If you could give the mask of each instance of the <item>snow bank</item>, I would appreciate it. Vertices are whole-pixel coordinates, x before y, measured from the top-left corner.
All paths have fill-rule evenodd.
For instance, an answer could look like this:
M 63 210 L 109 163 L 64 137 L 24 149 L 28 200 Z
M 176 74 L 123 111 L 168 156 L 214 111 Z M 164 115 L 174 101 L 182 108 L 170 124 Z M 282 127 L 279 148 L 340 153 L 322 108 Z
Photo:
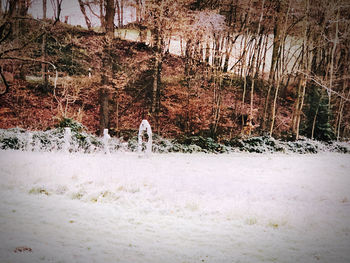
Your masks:
M 171 153 L 175 152 L 188 153 L 223 153 L 242 152 L 265 153 L 298 153 L 302 154 L 311 153 L 327 152 L 350 153 L 350 142 L 321 142 L 312 140 L 305 138 L 295 141 L 281 141 L 268 136 L 261 136 L 242 139 L 236 138 L 219 143 L 210 138 L 199 136 L 180 137 L 172 140 L 164 138 L 152 133 L 150 125 L 141 123 L 140 128 L 139 136 L 130 134 L 131 138 L 126 141 L 121 138 L 109 137 L 107 128 L 105 130 L 106 136 L 100 137 L 82 131 L 84 127 L 80 124 L 67 119 L 67 124 L 71 127 L 70 140 L 67 140 L 67 135 L 64 126 L 55 129 L 44 131 L 28 131 L 18 128 L 4 130 L 0 128 L 0 149 L 12 149 L 28 151 L 57 152 L 61 151 L 66 152 L 96 153 L 125 152 L 134 152 L 147 149 L 148 154 L 152 151 L 158 153 Z M 142 140 L 142 134 L 144 128 L 148 134 L 147 143 Z
M 340 154 L 296 155 L 279 155 L 231 154 L 227 155 L 185 154 L 154 154 L 148 158 L 139 158 L 136 153 L 89 154 L 74 154 L 12 151 L 0 151 L 0 262 L 253 262 L 350 262 L 350 254 L 348 250 L 350 242 L 350 156 Z M 13 252 L 22 247 L 29 248 L 32 251 Z

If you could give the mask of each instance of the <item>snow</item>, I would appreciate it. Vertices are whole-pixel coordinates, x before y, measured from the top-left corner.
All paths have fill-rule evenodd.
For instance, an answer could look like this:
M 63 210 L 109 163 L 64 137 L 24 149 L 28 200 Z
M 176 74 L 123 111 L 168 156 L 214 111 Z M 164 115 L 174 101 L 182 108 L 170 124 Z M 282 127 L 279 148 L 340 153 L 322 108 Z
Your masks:
M 143 146 L 143 134 L 146 133 L 147 133 L 147 141 L 145 144 L 145 148 L 144 152 L 149 155 L 152 151 L 152 132 L 151 127 L 148 121 L 144 119 L 141 123 L 139 127 L 138 138 L 138 153 L 141 154 Z
M 111 138 L 111 137 L 108 133 L 108 129 L 104 129 L 103 134 L 103 143 L 104 153 L 106 154 L 110 154 L 109 146 L 109 142 Z
M 221 155 L 205 154 L 154 154 L 140 158 L 137 153 L 80 154 L 9 151 L 0 151 L 0 262 L 175 262 L 179 263 L 202 262 L 350 262 L 350 155 L 332 153 L 311 155 L 255 154 L 234 153 Z M 32 250 L 15 251 L 21 246 Z
M 69 151 L 70 146 L 71 142 L 71 129 L 68 127 L 67 126 L 64 130 L 64 139 L 63 148 L 64 152 L 68 153 Z

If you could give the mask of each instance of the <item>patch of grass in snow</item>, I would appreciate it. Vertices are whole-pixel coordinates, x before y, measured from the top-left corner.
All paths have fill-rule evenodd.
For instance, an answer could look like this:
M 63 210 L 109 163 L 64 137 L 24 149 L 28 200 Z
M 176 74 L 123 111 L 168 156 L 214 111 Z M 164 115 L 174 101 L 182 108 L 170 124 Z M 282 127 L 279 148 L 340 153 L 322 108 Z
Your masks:
M 23 247 L 17 247 L 14 249 L 14 253 L 20 253 L 29 252 L 33 252 L 32 249 L 32 248 L 25 246 L 21 246 Z
M 286 225 L 287 223 L 287 222 L 283 220 L 280 222 L 275 221 L 277 220 L 270 220 L 268 224 L 268 227 L 273 227 L 271 228 L 277 229 L 281 227 Z
M 136 187 L 126 186 L 119 186 L 117 189 L 117 191 L 121 192 L 136 193 L 140 192 L 140 188 Z
M 119 199 L 121 197 L 113 192 L 106 190 L 108 191 L 105 191 L 101 192 L 100 196 L 100 200 L 104 200 L 103 199 L 110 201 L 115 201 Z
M 33 187 L 33 188 L 29 190 L 29 194 L 43 194 L 49 196 L 47 195 L 51 195 L 50 194 L 47 190 L 42 187 Z
M 108 201 L 117 201 L 120 197 L 120 196 L 113 192 L 106 190 L 107 191 L 102 191 L 97 194 L 96 194 L 89 198 L 90 201 L 94 203 Z
M 257 224 L 257 219 L 255 218 L 247 218 L 245 222 L 247 225 L 253 225 Z
M 114 193 L 110 191 L 103 191 L 101 194 L 102 199 L 103 198 L 114 199 L 118 198 L 116 199 L 120 198 Z
M 268 226 L 276 229 L 280 226 L 278 225 L 280 224 L 271 222 L 268 224 Z
M 77 191 L 79 192 L 72 193 L 71 198 L 74 200 L 81 200 L 85 194 L 83 191 Z
M 199 210 L 199 205 L 197 203 L 193 202 L 188 202 L 185 207 L 187 207 L 185 208 L 191 211 L 194 212 L 198 210 Z

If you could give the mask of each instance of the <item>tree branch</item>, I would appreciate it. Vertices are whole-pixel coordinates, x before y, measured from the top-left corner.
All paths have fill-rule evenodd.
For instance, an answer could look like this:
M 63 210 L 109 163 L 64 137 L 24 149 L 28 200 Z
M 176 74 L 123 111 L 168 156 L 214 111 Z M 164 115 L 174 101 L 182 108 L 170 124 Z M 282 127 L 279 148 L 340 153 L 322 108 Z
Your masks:
M 350 101 L 350 99 L 344 96 L 333 90 L 329 87 L 321 82 L 323 81 L 319 79 L 315 76 L 312 76 L 302 71 L 298 70 L 297 71 L 297 72 L 302 74 L 308 78 L 309 79 L 313 81 L 322 88 L 324 88 L 328 93 L 332 93 L 345 100 L 346 101 Z

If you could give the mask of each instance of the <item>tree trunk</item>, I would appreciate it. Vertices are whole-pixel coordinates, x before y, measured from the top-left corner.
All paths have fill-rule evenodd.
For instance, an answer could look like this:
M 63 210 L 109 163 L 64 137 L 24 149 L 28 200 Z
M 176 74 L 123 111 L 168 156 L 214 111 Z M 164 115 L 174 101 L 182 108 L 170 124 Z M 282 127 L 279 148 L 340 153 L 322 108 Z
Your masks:
M 99 128 L 100 135 L 102 135 L 104 130 L 109 128 L 109 94 L 108 89 L 104 86 L 102 86 L 100 90 L 99 89 L 100 107 L 100 130 Z M 108 79 L 104 76 L 102 76 L 102 78 L 101 85 L 107 85 L 108 83 Z
M 81 11 L 83 15 L 87 26 L 90 31 L 92 29 L 92 25 L 90 20 L 86 12 L 85 6 L 83 1 L 82 0 L 78 0 L 80 8 Z M 45 0 L 44 0 L 42 1 L 47 1 Z
M 280 84 L 279 81 L 275 84 L 275 91 L 273 103 L 272 107 L 272 111 L 271 122 L 270 128 L 269 135 L 272 136 L 274 127 L 275 119 L 276 115 L 276 111 L 277 101 L 279 89 Z
M 330 69 L 329 84 L 329 89 L 328 94 L 329 100 L 328 104 L 329 110 L 331 107 L 331 96 L 332 92 L 331 91 L 333 88 L 334 69 L 334 64 L 335 54 L 339 40 L 339 15 L 340 11 L 338 6 L 338 8 L 336 22 L 335 38 L 333 39 L 332 44 L 333 42 L 333 47 L 331 53 Z
M 218 69 L 219 67 L 219 53 L 220 39 L 220 35 L 218 34 L 214 34 L 213 41 L 213 48 L 212 57 L 212 61 L 211 66 L 212 64 L 213 68 Z
M 189 134 L 190 132 L 190 75 L 191 61 L 191 57 L 190 50 L 192 46 L 192 42 L 190 38 L 187 42 L 186 47 L 185 55 L 185 59 L 184 74 L 185 78 L 184 83 L 186 87 L 187 91 L 187 103 L 185 111 L 186 111 L 185 120 L 185 133 Z
M 242 103 L 242 107 L 244 107 L 245 101 L 246 92 L 247 88 L 247 80 L 248 70 L 248 66 L 246 62 L 246 57 L 247 55 L 246 50 L 250 48 L 247 47 L 248 37 L 249 37 L 248 34 L 244 34 L 246 35 L 242 36 L 241 46 L 241 50 L 243 51 L 243 54 L 241 54 L 241 68 L 240 70 L 241 74 L 241 78 L 243 78 L 243 86 Z M 241 109 L 242 121 L 241 133 L 245 132 L 244 131 L 245 122 L 244 117 L 245 114 Z M 243 45 L 243 49 L 242 48 Z
M 277 4 L 276 9 L 277 13 L 275 18 L 274 29 L 274 36 L 271 63 L 268 81 L 268 86 L 269 84 L 267 95 L 265 101 L 263 118 L 262 123 L 262 127 L 263 131 L 266 128 L 267 124 L 267 118 L 268 108 L 270 100 L 271 90 L 274 85 L 274 80 L 276 68 L 276 65 L 279 59 L 281 42 L 281 29 L 283 22 L 284 17 L 285 15 L 284 10 L 285 12 L 285 7 L 283 1 L 276 1 Z
M 105 29 L 107 36 L 111 39 L 115 38 L 114 37 L 114 23 L 115 9 L 114 0 L 106 0 L 105 3 Z
M 304 26 L 304 34 L 302 56 L 301 65 L 301 69 L 306 72 L 303 73 L 306 74 L 310 71 L 310 64 L 308 60 L 309 42 L 309 38 L 308 34 L 309 28 L 309 17 L 308 17 L 310 5 L 309 0 L 307 0 L 305 4 L 306 4 L 306 12 L 307 16 L 305 17 Z M 301 95 L 299 103 L 298 108 L 296 119 L 296 140 L 298 140 L 299 139 L 300 127 L 301 118 L 305 95 L 306 87 L 306 83 L 307 83 L 305 74 L 301 78 L 300 84 L 302 89 Z
M 119 0 L 116 0 L 116 8 L 117 18 L 118 24 L 118 28 L 121 28 L 122 25 L 121 20 L 121 12 L 120 7 Z
M 215 77 L 216 79 L 214 85 L 213 105 L 212 111 L 213 117 L 213 123 L 211 129 L 211 136 L 215 139 L 217 135 L 217 131 L 219 123 L 221 111 L 222 95 L 222 90 L 221 92 L 222 86 L 222 78 L 221 74 L 218 75 L 219 72 L 215 69 Z
M 253 126 L 253 114 L 254 106 L 253 108 L 254 98 L 254 94 L 255 82 L 256 72 L 258 72 L 258 65 L 259 61 L 258 60 L 260 51 L 258 50 L 261 44 L 260 40 L 258 43 L 258 36 L 260 35 L 262 19 L 263 19 L 263 15 L 265 0 L 263 0 L 262 3 L 261 13 L 260 15 L 258 27 L 257 32 L 255 36 L 255 42 L 253 51 L 253 55 L 251 63 L 251 81 L 252 79 L 250 94 L 250 103 L 249 124 L 249 129 L 248 136 L 251 136 L 251 130 Z M 260 39 L 261 41 L 261 36 Z
M 100 17 L 99 15 L 100 20 L 101 28 L 105 28 L 104 29 L 106 28 L 106 23 L 104 9 L 104 1 L 99 1 L 100 9 L 99 8 L 100 12 Z
M 261 66 L 263 62 L 262 63 L 263 57 L 263 51 L 264 47 L 263 42 L 264 35 L 260 33 L 259 36 L 259 40 L 257 56 L 256 64 L 255 77 L 258 78 Z
M 120 12 L 121 26 L 125 25 L 124 24 L 124 0 L 120 0 Z
M 100 135 L 102 135 L 104 129 L 108 129 L 109 127 L 109 91 L 108 86 L 110 83 L 109 75 L 111 74 L 111 66 L 112 66 L 110 62 L 111 42 L 108 36 L 106 34 L 104 48 L 102 58 L 102 66 L 101 83 L 101 87 L 99 91 L 100 115 Z
M 136 0 L 136 5 L 135 10 L 136 8 L 135 12 L 136 10 L 136 23 L 139 23 L 137 24 L 141 23 L 141 0 Z
M 112 63 L 111 54 L 114 35 L 114 21 L 115 11 L 114 0 L 105 0 L 105 29 L 106 33 L 103 53 L 102 57 L 102 61 L 101 88 L 99 93 L 100 103 L 100 135 L 102 135 L 104 129 L 109 128 L 109 91 L 108 87 L 111 83 L 112 67 Z
M 315 130 L 317 117 L 319 109 L 319 103 L 318 106 L 316 110 L 315 115 L 313 119 L 312 128 L 311 135 L 311 139 L 314 139 L 314 132 Z
M 336 134 L 337 138 L 337 141 L 339 141 L 340 137 L 340 132 L 341 126 L 343 115 L 344 108 L 345 102 L 345 100 L 342 96 L 341 99 L 339 109 L 338 115 L 337 130 Z M 344 90 L 343 94 L 345 95 L 345 88 L 347 85 L 347 80 L 344 80 L 343 85 Z M 349 100 L 350 96 L 350 88 L 349 90 L 346 99 Z
M 264 54 L 262 60 L 262 78 L 264 81 L 265 77 L 265 72 L 266 60 L 266 56 L 268 48 L 268 35 L 265 35 L 264 46 Z
M 26 0 L 18 0 L 18 12 L 19 16 L 22 16 L 23 17 L 27 15 L 29 6 L 27 5 Z
M 58 22 L 60 21 L 60 17 L 62 9 L 61 5 L 63 0 L 56 0 L 56 8 L 57 8 L 55 16 L 56 22 L 58 21 Z
M 42 63 L 42 77 L 44 84 L 45 88 L 48 84 L 48 74 L 47 76 L 48 67 L 46 63 Z M 47 55 L 46 53 L 47 37 L 46 33 L 43 34 L 42 45 L 42 57 L 43 61 L 46 61 L 46 57 Z M 46 20 L 47 10 L 47 0 L 43 0 L 43 18 L 44 22 Z
M 17 6 L 16 15 L 20 17 L 24 17 L 27 15 L 28 9 L 27 5 L 25 0 L 17 0 Z M 24 26 L 25 24 L 23 19 L 16 19 L 16 23 L 15 21 L 16 27 L 15 32 L 16 32 L 18 39 L 19 42 L 21 38 L 21 36 L 25 34 L 25 28 Z
M 204 55 L 205 59 L 205 61 L 208 65 L 209 64 L 210 56 L 210 46 L 208 38 L 206 41 L 205 56 Z
M 227 43 L 226 41 L 225 59 L 223 68 L 223 72 L 227 72 L 228 71 L 229 61 L 231 55 L 233 44 L 231 40 L 230 34 L 229 33 L 226 39 Z
M 160 78 L 162 67 L 162 51 L 161 42 L 162 44 L 161 36 L 159 30 L 160 29 L 156 29 L 155 36 L 155 45 L 156 43 L 155 52 L 155 58 L 154 67 L 153 80 L 152 101 L 152 103 L 151 112 L 156 114 L 156 116 L 158 115 L 159 111 L 158 94 L 160 94 Z
M 162 64 L 164 32 L 163 30 L 161 21 L 165 18 L 163 17 L 164 5 L 164 1 L 158 1 L 159 7 L 159 11 L 154 13 L 153 18 L 155 22 L 154 27 L 154 39 L 155 45 L 153 74 L 152 97 L 151 113 L 154 114 L 156 122 L 157 129 L 159 129 L 159 123 L 160 101 L 160 90 L 161 80 Z

